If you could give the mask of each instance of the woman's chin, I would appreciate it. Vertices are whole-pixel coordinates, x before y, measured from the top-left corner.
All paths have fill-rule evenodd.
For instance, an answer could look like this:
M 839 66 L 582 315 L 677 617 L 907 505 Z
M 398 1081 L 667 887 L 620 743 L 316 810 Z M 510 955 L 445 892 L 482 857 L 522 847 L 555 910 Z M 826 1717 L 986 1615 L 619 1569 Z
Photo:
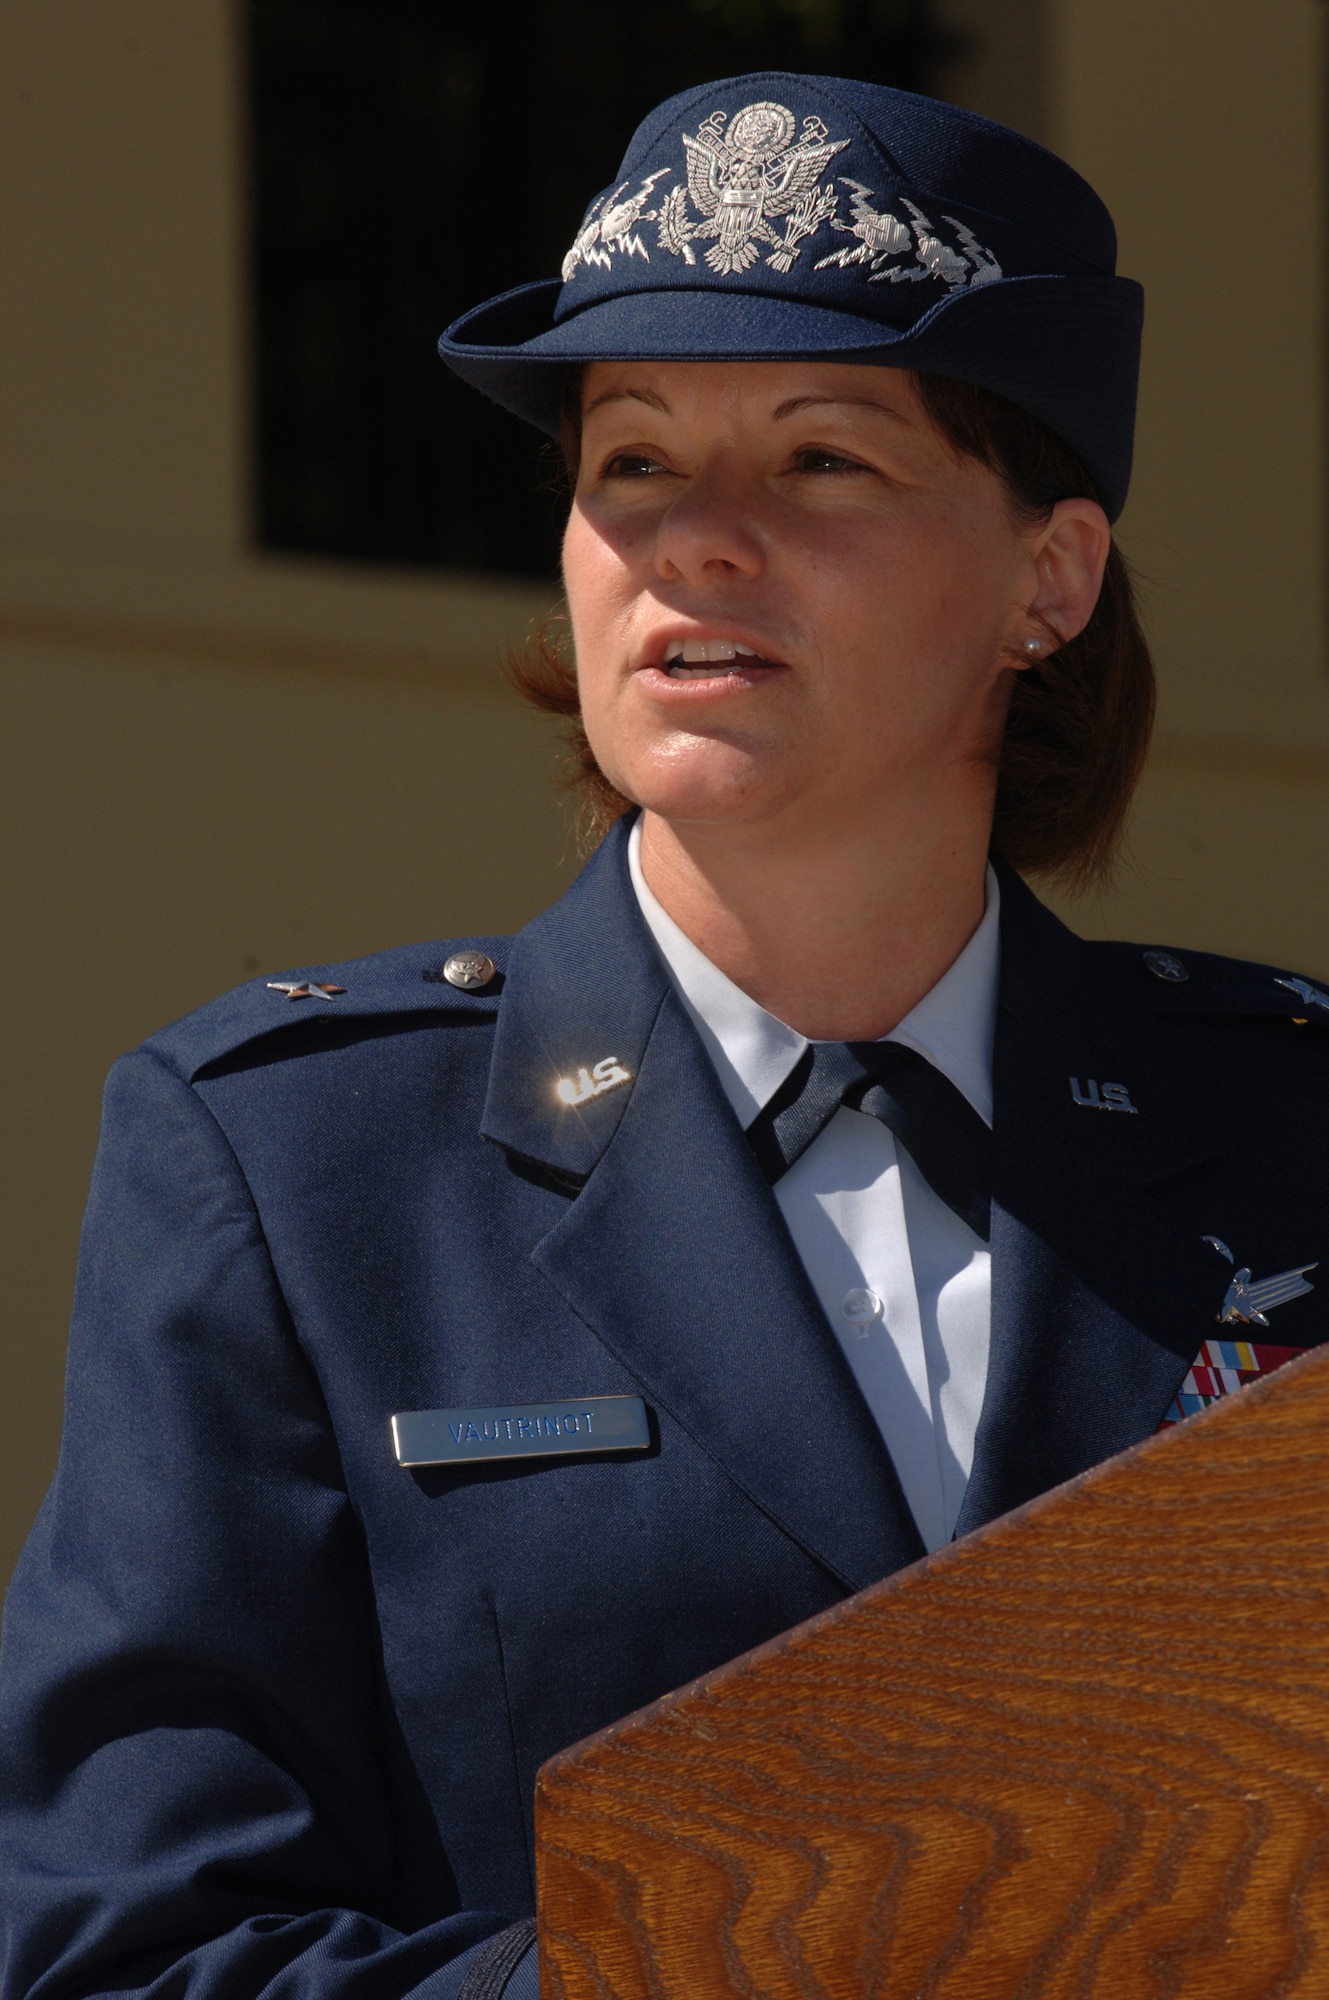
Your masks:
M 633 774 L 634 783 L 623 787 L 644 810 L 672 823 L 700 825 L 745 824 L 768 817 L 788 801 L 789 787 L 770 774 L 754 768 L 750 760 L 732 763 L 703 760 L 700 768 L 668 768 Z

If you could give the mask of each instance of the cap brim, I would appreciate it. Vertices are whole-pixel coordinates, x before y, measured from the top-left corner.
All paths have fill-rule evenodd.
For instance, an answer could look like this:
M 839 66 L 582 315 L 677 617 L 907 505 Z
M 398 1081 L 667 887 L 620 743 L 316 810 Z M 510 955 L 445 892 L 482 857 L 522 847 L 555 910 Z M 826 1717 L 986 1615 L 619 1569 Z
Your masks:
M 1029 411 L 1070 444 L 1096 482 L 1110 517 L 1119 514 L 1129 482 L 1131 433 L 1143 312 L 1143 290 L 1126 278 L 1084 274 L 1015 278 L 950 294 L 907 329 L 895 330 L 881 320 L 759 293 L 654 288 L 599 301 L 556 323 L 553 312 L 563 289 L 558 281 L 540 281 L 490 301 L 457 320 L 439 340 L 439 353 L 453 371 L 499 404 L 548 433 L 557 436 L 561 370 L 570 364 L 615 360 L 759 361 L 837 359 L 947 374 L 989 388 Z

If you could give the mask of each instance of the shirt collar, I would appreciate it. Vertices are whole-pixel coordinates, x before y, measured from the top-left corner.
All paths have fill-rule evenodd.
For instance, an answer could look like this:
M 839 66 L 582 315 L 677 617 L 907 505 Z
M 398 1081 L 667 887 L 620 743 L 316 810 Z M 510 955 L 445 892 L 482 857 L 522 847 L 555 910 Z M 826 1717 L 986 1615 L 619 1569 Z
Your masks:
M 628 861 L 633 890 L 680 999 L 698 1031 L 733 1110 L 745 1129 L 765 1106 L 808 1046 L 807 1039 L 762 1007 L 718 969 L 667 914 L 646 883 L 640 867 L 640 817 L 628 838 Z M 998 984 L 1000 893 L 996 875 L 988 866 L 984 917 L 956 960 L 888 1037 L 916 1050 L 951 1080 L 990 1127 L 992 1122 L 992 1060 Z

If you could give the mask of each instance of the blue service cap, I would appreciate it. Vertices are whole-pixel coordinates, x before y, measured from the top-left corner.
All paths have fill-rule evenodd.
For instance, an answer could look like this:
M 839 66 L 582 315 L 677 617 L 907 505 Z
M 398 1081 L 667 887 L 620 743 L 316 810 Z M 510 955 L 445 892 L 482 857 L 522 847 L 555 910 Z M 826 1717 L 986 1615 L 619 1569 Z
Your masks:
M 639 126 L 614 183 L 593 201 L 557 279 L 526 284 L 462 315 L 439 340 L 440 355 L 458 375 L 516 414 L 556 436 L 562 368 L 595 360 L 770 360 L 822 357 L 930 371 L 995 390 L 1042 421 L 1077 453 L 1114 520 L 1125 502 L 1130 472 L 1143 302 L 1141 286 L 1115 274 L 1116 232 L 1101 199 L 1065 162 L 1025 137 L 967 111 L 911 93 L 850 80 L 769 72 L 711 83 L 669 98 Z

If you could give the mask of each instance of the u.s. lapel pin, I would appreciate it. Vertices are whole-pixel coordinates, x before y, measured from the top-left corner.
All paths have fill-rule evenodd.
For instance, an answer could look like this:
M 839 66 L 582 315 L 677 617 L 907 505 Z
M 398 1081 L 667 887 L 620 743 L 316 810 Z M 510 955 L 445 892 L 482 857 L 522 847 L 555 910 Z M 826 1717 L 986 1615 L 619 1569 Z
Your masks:
M 268 981 L 267 988 L 285 993 L 288 1000 L 293 1001 L 314 997 L 330 1001 L 347 990 L 335 984 L 306 981 L 287 982 L 281 981 Z
M 1277 1306 L 1312 1292 L 1315 1288 L 1306 1281 L 1306 1273 L 1318 1267 L 1318 1260 L 1253 1282 L 1250 1267 L 1236 1268 L 1217 1317 L 1218 1324 L 1251 1324 L 1267 1328 L 1269 1311 Z M 1235 1265 L 1234 1254 L 1220 1238 L 1208 1235 L 1203 1238 L 1230 1264 Z
M 1087 1079 L 1083 1089 L 1079 1077 L 1069 1078 L 1072 1099 L 1081 1107 L 1138 1115 L 1138 1107 L 1134 1106 L 1126 1085 L 1114 1082 L 1099 1083 L 1096 1079 Z
M 608 1056 L 591 1067 L 581 1066 L 574 1077 L 562 1077 L 555 1083 L 555 1096 L 563 1105 L 576 1107 L 632 1081 L 631 1073 L 622 1064 L 617 1056 Z

